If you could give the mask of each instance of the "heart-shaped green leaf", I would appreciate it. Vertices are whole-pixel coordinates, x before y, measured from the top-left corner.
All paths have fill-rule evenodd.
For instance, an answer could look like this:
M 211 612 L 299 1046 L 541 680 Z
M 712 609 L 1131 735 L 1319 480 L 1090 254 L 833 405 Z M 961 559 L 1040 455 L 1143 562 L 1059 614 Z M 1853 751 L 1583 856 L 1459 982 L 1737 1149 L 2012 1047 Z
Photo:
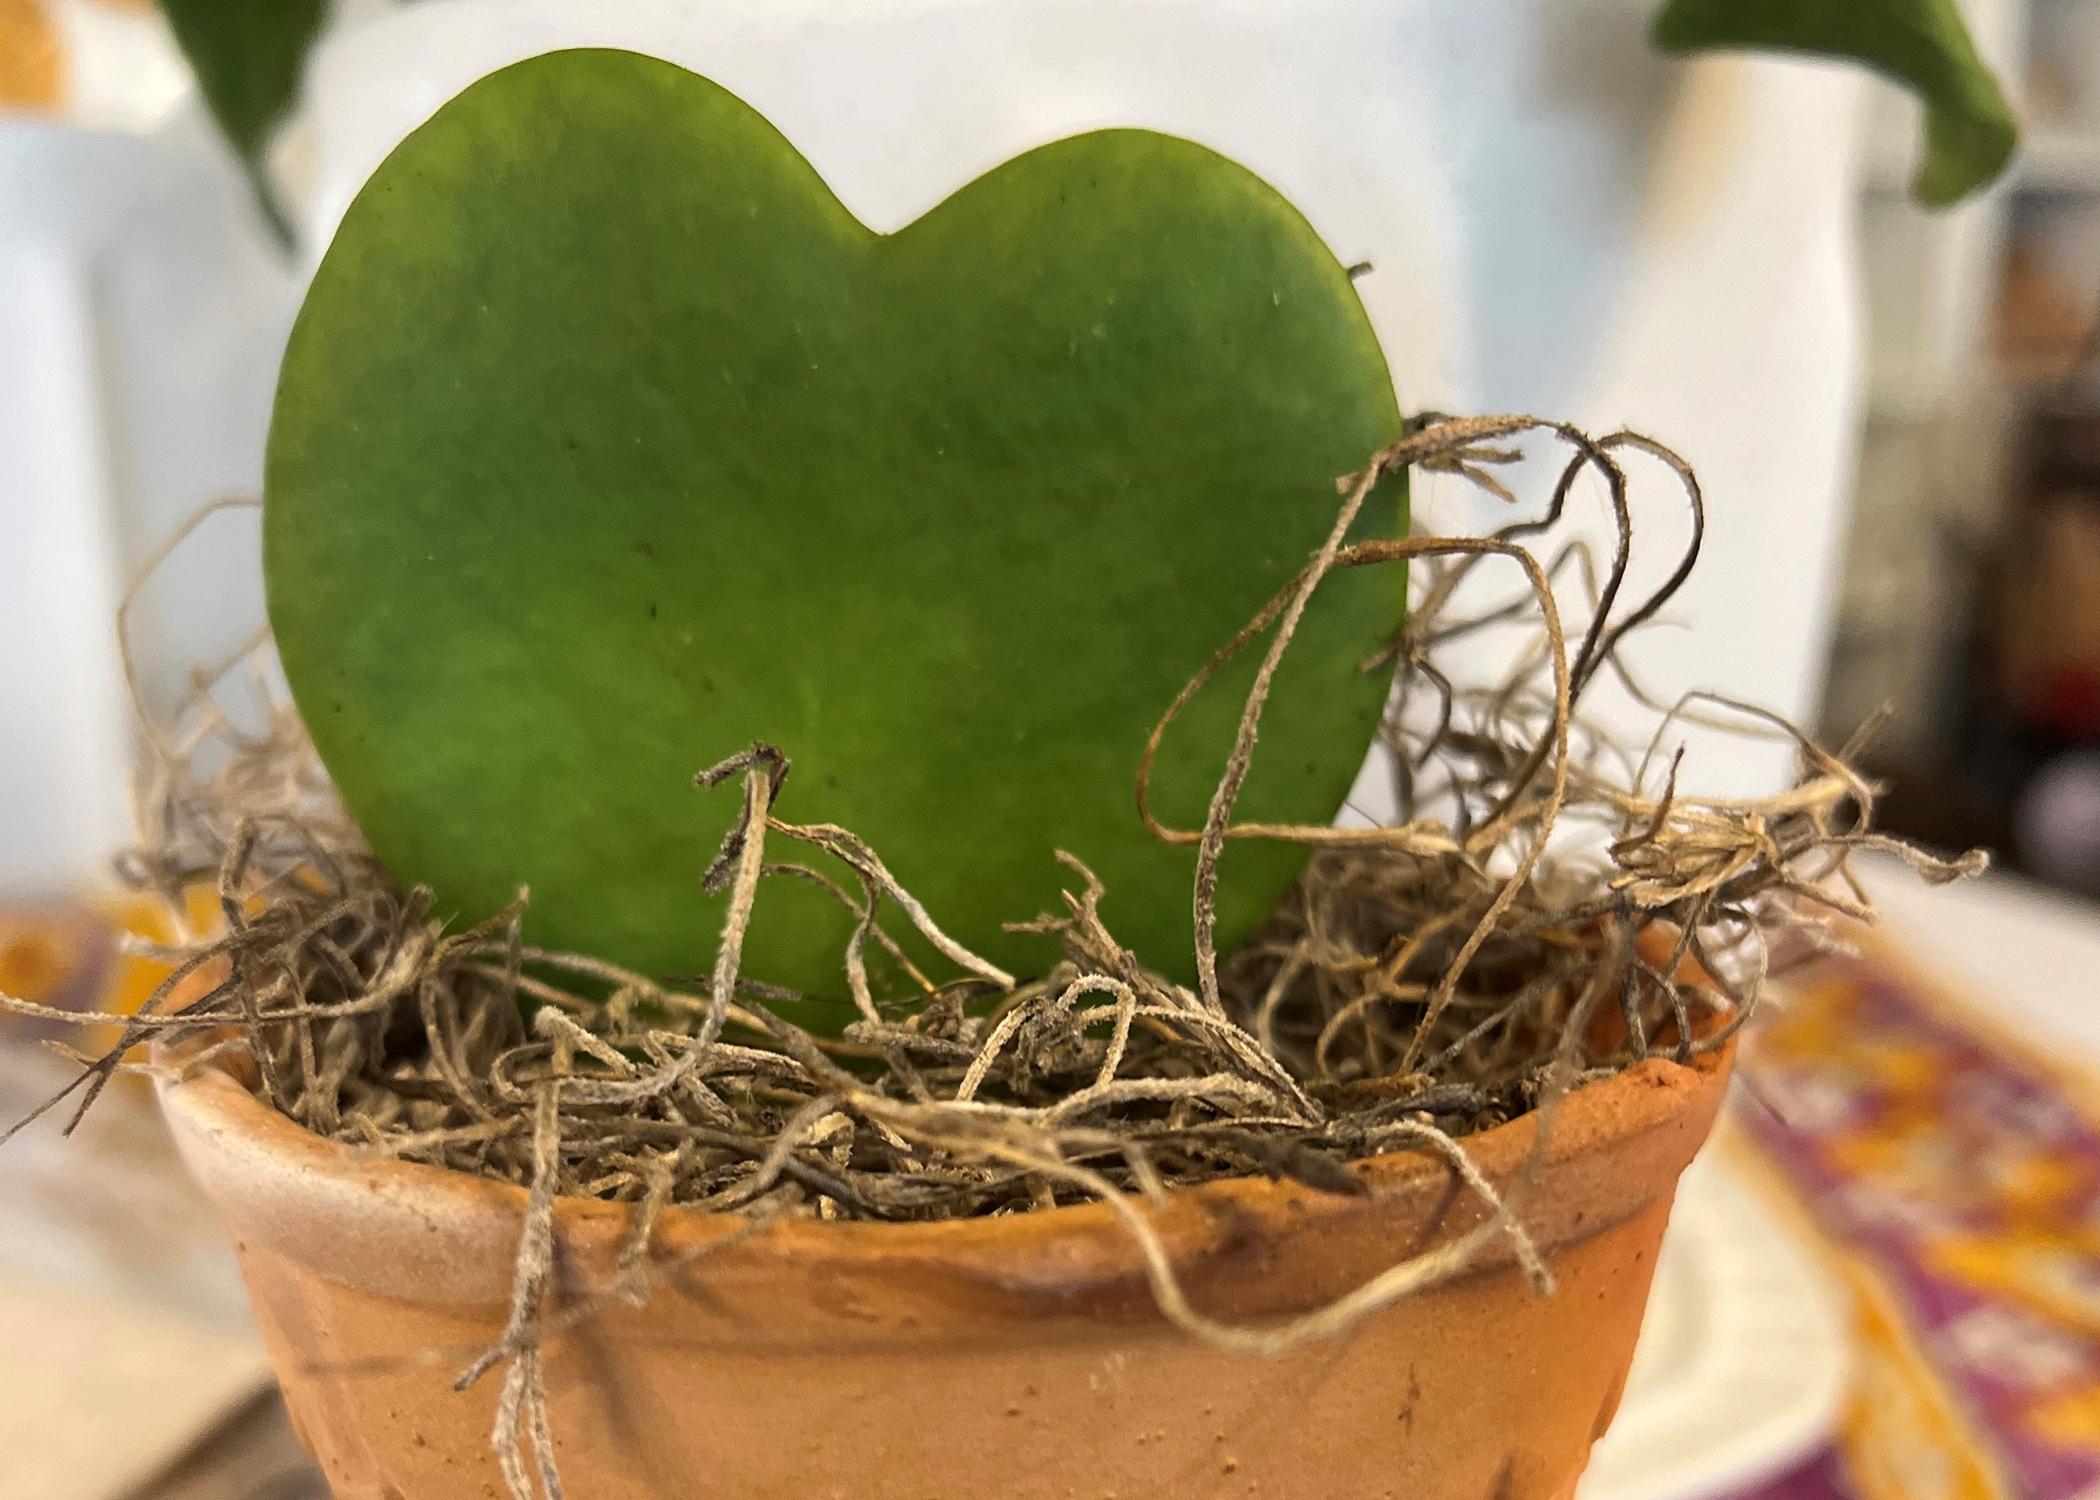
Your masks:
M 402 144 L 361 192 L 321 266 L 286 354 L 269 446 L 265 548 L 270 610 L 288 678 L 323 757 L 383 861 L 464 917 L 486 914 L 529 884 L 536 937 L 666 974 L 705 970 L 721 915 L 697 887 L 735 799 L 692 789 L 695 770 L 760 738 L 794 757 L 782 815 L 852 827 L 956 937 L 1020 971 L 1044 967 L 1048 943 L 999 926 L 1055 906 L 1064 847 L 1102 874 L 1115 930 L 1156 964 L 1188 968 L 1192 853 L 1151 840 L 1133 807 L 1132 778 L 1147 731 L 1181 684 L 1304 563 L 1335 517 L 1334 481 L 1400 432 L 1384 359 L 1345 272 L 1289 203 L 1241 167 L 1186 141 L 1133 130 L 1084 135 L 1015 158 L 889 237 L 864 228 L 769 124 L 730 93 L 676 67 L 628 53 L 582 50 L 533 59 L 477 83 Z M 1333 815 L 1365 751 L 1386 685 L 1361 667 L 1401 618 L 1402 581 L 1364 570 L 1321 591 L 1280 677 L 1242 807 L 1248 817 L 1318 822 Z M 747 973 L 841 993 L 844 915 L 813 886 L 769 885 L 747 946 Z M 1170 736 L 1155 781 L 1163 813 L 1196 824 L 1224 759 L 1248 673 L 1227 674 Z M 1226 860 L 1220 941 L 1244 937 L 1300 867 L 1296 849 L 1243 845 Z M 1398 491 L 1374 498 L 1370 530 L 1404 526 Z

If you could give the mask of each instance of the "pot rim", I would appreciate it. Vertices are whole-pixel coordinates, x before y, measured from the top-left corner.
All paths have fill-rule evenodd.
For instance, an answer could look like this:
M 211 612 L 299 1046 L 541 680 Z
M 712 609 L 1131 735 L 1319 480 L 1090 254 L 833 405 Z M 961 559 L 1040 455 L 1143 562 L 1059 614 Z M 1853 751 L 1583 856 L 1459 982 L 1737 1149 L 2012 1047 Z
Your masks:
M 431 1165 L 369 1155 L 309 1131 L 258 1097 L 236 1072 L 251 1061 L 204 1035 L 155 1045 L 155 1085 L 183 1156 L 244 1247 L 255 1240 L 339 1282 L 423 1301 L 481 1304 L 507 1292 L 528 1197 L 526 1188 Z M 822 1274 L 862 1275 L 931 1268 L 1027 1296 L 1144 1288 L 1144 1260 L 1138 1243 L 1108 1203 L 1094 1202 L 988 1217 L 894 1222 L 783 1217 L 751 1234 L 746 1215 L 666 1207 L 649 1239 L 655 1261 L 706 1253 L 711 1271 L 755 1261 Z M 1538 1159 L 1530 1190 L 1514 1208 L 1541 1252 L 1622 1221 L 1667 1192 L 1704 1139 L 1720 1101 L 1734 1053 L 1733 1042 L 1680 1064 L 1657 1056 L 1565 1095 L 1540 1151 L 1538 1110 L 1459 1140 L 1472 1164 L 1504 1190 Z M 1491 1216 L 1442 1155 L 1416 1148 L 1350 1162 L 1365 1195 L 1328 1194 L 1288 1179 L 1231 1176 L 1172 1190 L 1141 1207 L 1181 1272 L 1268 1261 L 1278 1240 L 1305 1233 L 1358 1238 L 1387 1261 L 1453 1240 Z M 635 1212 L 632 1204 L 566 1197 L 555 1200 L 555 1229 L 566 1261 L 589 1283 L 610 1285 Z M 1508 1241 L 1496 1236 L 1466 1274 L 1511 1261 Z

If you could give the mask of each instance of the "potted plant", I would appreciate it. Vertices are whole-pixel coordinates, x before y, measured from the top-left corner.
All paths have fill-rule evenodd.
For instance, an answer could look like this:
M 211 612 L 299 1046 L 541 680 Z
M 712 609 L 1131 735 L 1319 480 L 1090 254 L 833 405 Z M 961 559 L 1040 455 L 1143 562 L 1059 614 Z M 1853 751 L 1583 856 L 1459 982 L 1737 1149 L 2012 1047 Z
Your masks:
M 1008 160 L 893 235 L 868 231 L 764 117 L 727 90 L 656 59 L 587 49 L 533 58 L 474 84 L 399 147 L 360 194 L 320 267 L 286 356 L 271 437 L 264 548 L 273 628 L 297 710 L 259 743 L 165 745 L 139 879 L 178 895 L 214 877 L 226 928 L 195 943 L 125 1040 L 149 1035 L 177 1142 L 229 1224 L 296 1423 L 340 1496 L 977 1496 L 1280 1494 L 1567 1497 L 1618 1398 L 1675 1181 L 1710 1126 L 1773 933 L 1853 904 L 1816 884 L 1866 841 L 1872 789 L 1812 745 L 1793 792 L 1737 802 L 1680 798 L 1666 756 L 1616 771 L 1576 704 L 1696 559 L 1700 496 L 1687 465 L 1653 440 L 1521 418 L 1405 420 L 1349 272 L 1287 200 L 1251 171 L 1190 141 L 1134 129 L 1086 133 Z M 1569 460 L 1545 510 L 1484 538 L 1406 536 L 1409 471 L 1492 477 L 1527 438 L 1560 441 Z M 1526 551 L 1586 478 L 1603 486 L 1622 541 L 1591 607 L 1564 621 L 1554 582 L 1579 568 Z M 1660 593 L 1627 585 L 1634 470 L 1678 480 L 1696 540 Z M 1470 691 L 1435 668 L 1439 640 L 1522 617 L 1537 643 L 1510 679 Z M 1391 827 L 1332 824 L 1378 730 L 1401 745 Z

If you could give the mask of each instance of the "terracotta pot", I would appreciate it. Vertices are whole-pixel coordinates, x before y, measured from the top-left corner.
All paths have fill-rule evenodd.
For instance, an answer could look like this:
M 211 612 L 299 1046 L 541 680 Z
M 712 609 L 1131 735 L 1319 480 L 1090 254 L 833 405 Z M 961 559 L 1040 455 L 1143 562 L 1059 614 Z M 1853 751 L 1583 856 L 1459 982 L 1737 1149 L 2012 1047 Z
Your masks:
M 641 1308 L 613 1301 L 546 1349 L 552 1430 L 569 1493 L 584 1500 L 704 1496 L 735 1500 L 1153 1500 L 1245 1495 L 1353 1500 L 1566 1500 L 1619 1399 L 1678 1177 L 1710 1129 L 1730 1065 L 1724 1053 L 1687 1068 L 1655 1060 L 1565 1100 L 1524 1216 L 1560 1283 L 1553 1297 L 1535 1295 L 1499 1237 L 1471 1271 L 1373 1314 L 1350 1334 L 1273 1357 L 1223 1354 L 1166 1324 L 1150 1298 L 1133 1243 L 1101 1205 L 931 1225 L 789 1222 L 726 1244 L 733 1220 L 670 1211 L 652 1241 L 662 1280 Z M 272 1112 L 221 1066 L 162 1083 L 163 1101 L 185 1159 L 232 1227 L 253 1301 L 298 1430 L 342 1500 L 442 1500 L 503 1494 L 489 1445 L 499 1378 L 456 1395 L 452 1377 L 501 1329 L 525 1197 L 521 1190 L 425 1166 L 363 1159 Z M 1178 1192 L 1153 1218 L 1200 1309 L 1256 1324 L 1316 1307 L 1412 1253 L 1480 1223 L 1481 1207 L 1439 1160 L 1402 1153 L 1359 1164 L 1368 1197 L 1327 1196 L 1290 1183 L 1232 1179 Z M 571 1293 L 609 1285 L 628 1216 L 619 1205 L 563 1200 L 557 1210 L 558 1277 Z M 1510 1181 L 1533 1149 L 1530 1117 L 1470 1139 L 1466 1147 L 1491 1180 Z

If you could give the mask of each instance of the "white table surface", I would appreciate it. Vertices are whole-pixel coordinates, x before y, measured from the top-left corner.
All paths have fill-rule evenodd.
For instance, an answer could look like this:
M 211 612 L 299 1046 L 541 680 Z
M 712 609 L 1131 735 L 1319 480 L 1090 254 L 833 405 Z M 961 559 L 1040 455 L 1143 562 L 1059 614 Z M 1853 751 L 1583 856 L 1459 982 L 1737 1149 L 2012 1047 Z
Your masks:
M 2063 1050 L 2067 1061 L 2100 1069 L 2100 904 L 2062 894 L 2007 872 L 1993 871 L 1977 879 L 1940 887 L 1928 887 L 1891 859 L 1876 859 L 1860 864 L 1871 894 L 1882 911 L 1883 937 L 1927 978 L 1943 977 L 1947 988 L 1972 1003 L 1989 1007 L 2038 1042 Z

